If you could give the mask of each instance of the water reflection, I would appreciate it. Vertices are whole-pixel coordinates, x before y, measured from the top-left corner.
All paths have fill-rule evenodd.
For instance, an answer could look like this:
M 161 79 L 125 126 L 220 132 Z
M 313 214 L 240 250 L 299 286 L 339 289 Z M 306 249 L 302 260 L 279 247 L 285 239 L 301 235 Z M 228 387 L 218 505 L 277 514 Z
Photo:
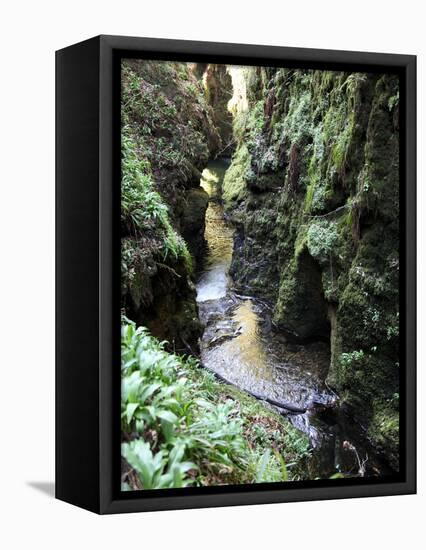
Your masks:
M 201 185 L 209 195 L 210 199 L 206 214 L 206 223 L 205 236 L 208 248 L 204 268 L 197 285 L 197 301 L 202 302 L 210 300 L 216 300 L 225 296 L 228 288 L 228 273 L 232 257 L 233 241 L 233 229 L 224 221 L 223 208 L 220 202 L 221 183 L 229 162 L 213 161 L 210 165 L 210 169 L 205 169 L 202 174 Z

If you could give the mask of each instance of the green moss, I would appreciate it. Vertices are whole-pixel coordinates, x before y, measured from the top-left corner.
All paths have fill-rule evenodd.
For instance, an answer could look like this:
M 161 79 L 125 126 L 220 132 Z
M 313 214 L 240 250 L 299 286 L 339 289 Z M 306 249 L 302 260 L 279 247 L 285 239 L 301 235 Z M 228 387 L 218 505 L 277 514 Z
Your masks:
M 232 160 L 232 162 L 229 168 L 226 172 L 223 183 L 223 198 L 225 202 L 225 207 L 228 208 L 235 202 L 241 201 L 244 195 L 244 191 L 246 187 L 246 175 L 250 165 L 250 155 L 246 146 L 242 145 L 237 151 Z
M 308 234 L 310 227 L 307 223 L 306 225 L 302 226 L 299 231 L 296 238 L 294 248 L 294 257 L 296 261 L 298 258 L 306 248 L 307 246 Z
M 304 340 L 315 338 L 320 339 L 327 339 L 329 335 L 329 323 L 327 313 L 327 306 L 324 299 L 321 276 L 321 271 L 318 263 L 312 258 L 307 249 L 301 247 L 298 255 L 291 259 L 285 269 L 281 272 L 279 292 L 274 311 L 274 321 L 297 339 Z
M 122 306 L 130 318 L 147 325 L 161 338 L 167 338 L 181 350 L 187 341 L 195 350 L 202 327 L 198 320 L 194 289 L 191 279 L 193 275 L 193 258 L 190 252 L 199 250 L 203 241 L 205 201 L 195 200 L 189 189 L 199 186 L 200 174 L 211 155 L 219 149 L 220 138 L 212 120 L 212 112 L 204 97 L 202 86 L 186 63 L 154 62 L 143 60 L 124 60 L 122 67 L 122 196 L 121 211 L 122 255 Z M 191 212 L 191 208 L 199 208 L 201 215 Z
M 389 98 L 397 90 L 398 82 L 396 77 L 383 76 L 377 82 L 375 89 L 375 94 L 370 116 L 365 151 L 365 162 L 358 181 L 358 191 L 362 205 L 365 209 L 381 216 L 391 222 L 395 222 L 395 213 L 399 207 L 399 136 L 395 119 L 393 113 L 389 111 L 388 104 Z M 382 136 L 389 136 L 386 140 Z
M 304 208 L 305 212 L 309 213 L 312 211 L 312 207 L 314 199 L 315 187 L 316 187 L 315 182 L 310 182 L 306 192 L 305 199 Z
M 207 162 L 211 152 L 220 147 L 220 138 L 212 122 L 211 111 L 204 98 L 203 90 L 200 83 L 192 74 L 187 64 L 181 63 L 155 62 L 136 60 L 123 62 L 122 73 L 122 121 L 128 132 L 133 133 L 138 144 L 138 150 L 143 153 L 157 174 L 160 170 L 172 180 L 178 172 L 181 183 L 192 182 L 194 175 L 194 169 Z
M 265 101 L 261 100 L 256 102 L 252 109 L 249 111 L 249 115 L 247 118 L 246 126 L 247 130 L 253 134 L 253 136 L 258 133 L 263 129 L 264 123 L 264 102 Z
M 373 415 L 369 425 L 368 433 L 369 437 L 379 445 L 386 453 L 392 467 L 398 472 L 399 466 L 399 411 L 387 403 L 380 402 L 375 404 Z
M 312 96 L 309 90 L 301 88 L 301 94 L 293 95 L 291 97 L 288 113 L 284 120 L 282 127 L 283 134 L 286 136 L 290 143 L 299 143 L 305 139 L 312 137 L 313 129 L 311 104 Z
M 233 275 L 238 284 L 259 286 L 259 271 L 243 266 L 249 262 L 259 267 L 276 260 L 273 286 L 279 291 L 268 294 L 274 301 L 274 321 L 280 327 L 299 338 L 328 337 L 332 349 L 328 381 L 362 417 L 365 426 L 371 426 L 370 437 L 393 453 L 396 427 L 393 420 L 383 423 L 384 406 L 392 420 L 395 416 L 387 402 L 398 390 L 398 370 L 397 366 L 399 322 L 398 309 L 398 220 L 396 215 L 399 207 L 398 78 L 387 75 L 281 69 L 269 72 L 261 69 L 247 80 L 249 111 L 244 117 L 257 119 L 256 131 L 249 139 L 250 166 L 245 165 L 237 200 L 229 202 L 228 210 L 238 225 L 237 245 L 233 259 Z M 244 153 L 245 135 L 241 130 L 238 152 Z M 263 109 L 265 123 L 261 124 L 261 104 Z M 268 226 L 267 215 L 273 220 L 274 226 Z M 264 278 L 265 288 L 272 287 Z M 271 253 L 270 246 L 275 246 L 275 254 Z M 249 112 L 256 106 L 256 113 Z
M 348 118 L 345 121 L 344 127 L 337 133 L 337 137 L 331 151 L 331 156 L 334 166 L 335 170 L 340 173 L 345 169 L 347 160 L 349 147 L 352 136 L 354 125 L 354 114 L 350 113 Z
M 121 220 L 124 231 L 135 238 L 141 237 L 145 231 L 155 230 L 160 237 L 161 246 L 157 249 L 156 257 L 163 262 L 170 256 L 177 260 L 182 259 L 188 271 L 192 272 L 192 259 L 185 242 L 172 226 L 170 220 L 167 206 L 159 193 L 155 191 L 155 186 L 149 164 L 138 156 L 137 145 L 130 132 L 124 127 L 122 134 L 122 173 L 121 196 Z

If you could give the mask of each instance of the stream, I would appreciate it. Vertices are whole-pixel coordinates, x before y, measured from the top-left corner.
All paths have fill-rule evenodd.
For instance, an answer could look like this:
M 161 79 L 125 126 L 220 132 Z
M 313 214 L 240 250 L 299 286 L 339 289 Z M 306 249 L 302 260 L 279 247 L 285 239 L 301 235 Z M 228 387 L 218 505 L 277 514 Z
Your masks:
M 243 390 L 260 394 L 277 401 L 292 403 L 299 407 L 311 409 L 302 414 L 288 414 L 287 418 L 295 427 L 308 435 L 312 450 L 306 464 L 308 479 L 326 478 L 339 473 L 349 476 L 377 476 L 392 473 L 378 452 L 370 446 L 362 428 L 337 407 L 338 397 L 325 383 L 330 359 L 328 344 L 320 342 L 301 345 L 287 342 L 284 335 L 274 330 L 272 323 L 272 308 L 270 304 L 254 296 L 242 295 L 236 291 L 229 273 L 233 249 L 233 228 L 225 219 L 221 198 L 221 185 L 230 160 L 221 158 L 210 162 L 202 175 L 201 185 L 210 196 L 206 217 L 205 237 L 208 245 L 204 264 L 196 285 L 200 319 L 205 326 L 201 344 L 201 361 L 205 367 L 225 378 Z M 283 415 L 289 412 L 282 409 L 278 409 Z

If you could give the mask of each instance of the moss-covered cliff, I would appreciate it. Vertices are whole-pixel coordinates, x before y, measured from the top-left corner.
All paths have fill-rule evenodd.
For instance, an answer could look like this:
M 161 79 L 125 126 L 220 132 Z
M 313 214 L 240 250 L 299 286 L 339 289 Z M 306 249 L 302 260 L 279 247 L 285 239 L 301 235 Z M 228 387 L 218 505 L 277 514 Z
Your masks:
M 328 382 L 339 392 L 343 405 L 356 412 L 357 419 L 365 426 L 370 439 L 385 450 L 393 467 L 398 468 L 398 346 L 399 326 L 398 297 L 399 201 L 398 80 L 396 76 L 287 69 L 247 68 L 232 76 L 238 92 L 234 105 L 234 136 L 238 143 L 232 164 L 226 175 L 223 190 L 227 210 L 237 227 L 231 271 L 236 284 L 268 298 L 274 303 L 274 323 L 290 337 L 300 341 L 320 339 L 330 342 L 331 355 Z
M 191 64 L 129 60 L 122 65 L 122 212 L 121 221 L 122 243 L 122 304 L 127 316 L 139 324 L 147 326 L 157 337 L 167 339 L 177 350 L 196 345 L 201 328 L 198 318 L 192 277 L 194 264 L 204 241 L 204 217 L 209 197 L 199 186 L 200 174 L 209 159 L 220 150 L 222 142 L 212 118 L 213 110 L 205 101 L 203 84 L 194 73 Z

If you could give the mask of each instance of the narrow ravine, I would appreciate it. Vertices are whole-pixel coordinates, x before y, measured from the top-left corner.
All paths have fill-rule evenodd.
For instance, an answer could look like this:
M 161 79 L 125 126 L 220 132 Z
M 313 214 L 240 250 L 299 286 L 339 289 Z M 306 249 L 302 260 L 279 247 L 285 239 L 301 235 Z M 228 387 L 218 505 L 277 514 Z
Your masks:
M 322 342 L 300 345 L 287 342 L 285 336 L 274 330 L 271 319 L 271 305 L 255 296 L 244 296 L 235 291 L 229 272 L 233 249 L 233 228 L 225 218 L 221 197 L 223 177 L 229 165 L 229 159 L 219 159 L 209 163 L 202 176 L 201 185 L 210 197 L 206 218 L 205 236 L 207 243 L 206 254 L 196 287 L 200 319 L 205 327 L 201 342 L 201 361 L 204 366 L 242 389 L 282 402 L 292 403 L 309 411 L 303 414 L 290 414 L 285 410 L 281 410 L 294 426 L 309 436 L 312 452 L 306 466 L 311 478 L 323 478 L 338 474 L 349 476 L 370 475 L 381 475 L 389 473 L 378 454 L 369 446 L 361 427 L 346 419 L 344 413 L 338 408 L 338 396 L 325 384 L 330 358 L 329 346 Z
M 145 467 L 134 457 L 142 452 L 162 465 L 164 476 L 172 467 L 176 441 L 183 447 L 181 477 L 168 483 L 173 487 L 313 480 L 337 477 L 380 477 L 400 471 L 400 382 L 399 133 L 399 82 L 396 75 L 285 68 L 166 62 L 129 59 L 122 64 L 121 298 L 123 346 L 127 350 L 122 373 L 122 399 L 123 485 L 129 489 L 152 488 L 153 480 L 142 479 Z M 135 375 L 157 393 L 135 397 L 131 390 Z M 157 400 L 161 400 L 160 415 L 155 414 Z

